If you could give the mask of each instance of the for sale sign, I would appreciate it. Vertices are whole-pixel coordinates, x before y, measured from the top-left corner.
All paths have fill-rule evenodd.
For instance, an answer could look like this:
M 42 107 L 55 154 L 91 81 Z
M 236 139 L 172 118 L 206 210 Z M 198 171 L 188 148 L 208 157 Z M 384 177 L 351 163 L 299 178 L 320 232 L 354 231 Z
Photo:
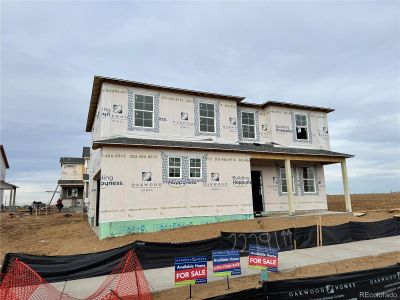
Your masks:
M 240 254 L 239 250 L 218 250 L 212 251 L 213 271 L 215 276 L 223 276 L 240 275 L 241 273 L 240 258 Z
M 249 244 L 249 268 L 260 269 L 264 269 L 268 268 L 269 271 L 277 271 L 278 265 L 278 250 L 275 248 L 271 248 L 263 246 Z
M 192 285 L 204 283 L 207 283 L 207 256 L 195 256 L 193 257 L 183 257 L 175 258 L 175 285 L 179 286 L 182 285 Z

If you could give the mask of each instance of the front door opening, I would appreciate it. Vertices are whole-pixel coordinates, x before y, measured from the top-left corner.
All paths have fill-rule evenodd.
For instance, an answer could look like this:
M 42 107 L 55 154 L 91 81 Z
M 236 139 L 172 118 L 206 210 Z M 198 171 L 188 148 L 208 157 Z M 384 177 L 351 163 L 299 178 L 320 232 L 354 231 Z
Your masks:
M 263 198 L 262 185 L 262 181 L 261 172 L 259 171 L 251 171 L 252 189 L 253 209 L 254 213 L 257 214 L 263 212 Z

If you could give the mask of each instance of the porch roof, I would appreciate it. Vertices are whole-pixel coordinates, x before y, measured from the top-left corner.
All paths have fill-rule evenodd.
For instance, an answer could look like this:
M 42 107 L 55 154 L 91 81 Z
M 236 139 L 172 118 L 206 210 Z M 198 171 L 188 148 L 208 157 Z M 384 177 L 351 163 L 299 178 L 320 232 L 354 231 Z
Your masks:
M 61 185 L 83 185 L 83 180 L 58 180 L 58 184 Z
M 2 180 L 0 182 L 0 190 L 10 190 L 18 188 L 18 186 L 8 183 Z
M 61 157 L 60 159 L 60 163 L 63 164 L 63 163 L 70 164 L 84 164 L 84 159 L 79 157 Z
M 267 154 L 281 154 L 285 155 L 330 157 L 345 158 L 351 158 L 353 155 L 342 153 L 319 149 L 315 149 L 293 148 L 278 146 L 271 144 L 245 143 L 231 144 L 204 142 L 175 141 L 169 140 L 141 139 L 134 138 L 118 137 L 117 138 L 95 141 L 93 143 L 93 149 L 97 149 L 103 146 L 126 146 L 145 147 L 158 148 L 181 149 L 197 150 L 218 151 L 226 151 L 244 153 Z M 258 154 L 256 157 L 261 158 Z

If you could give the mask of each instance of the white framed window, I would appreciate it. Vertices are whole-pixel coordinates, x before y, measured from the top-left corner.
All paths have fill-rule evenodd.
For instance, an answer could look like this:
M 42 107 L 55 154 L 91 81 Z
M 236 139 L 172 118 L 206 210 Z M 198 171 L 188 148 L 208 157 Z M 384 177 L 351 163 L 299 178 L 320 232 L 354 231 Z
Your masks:
M 299 140 L 308 140 L 308 122 L 307 115 L 303 114 L 295 114 L 296 135 L 296 138 Z
M 77 198 L 78 196 L 78 189 L 76 188 L 68 188 L 67 191 L 67 197 L 70 198 Z
M 190 158 L 189 161 L 189 177 L 192 178 L 200 178 L 202 177 L 201 172 L 202 167 L 202 163 L 200 158 Z
M 285 168 L 286 167 L 280 167 L 280 173 L 281 189 L 282 193 L 286 193 L 288 192 L 287 183 Z M 294 174 L 293 169 L 291 170 L 292 176 L 292 192 L 294 193 L 295 190 L 294 185 L 295 180 L 294 179 Z
M 316 192 L 316 188 L 315 169 L 314 167 L 302 167 L 302 174 L 303 188 L 305 193 L 314 193 Z
M 199 111 L 200 129 L 199 127 L 200 132 L 204 132 L 215 133 L 215 105 L 211 103 L 199 103 Z
M 242 134 L 243 138 L 255 139 L 255 113 L 253 112 L 242 112 L 241 115 L 242 130 Z
M 143 127 L 152 128 L 154 123 L 154 100 L 153 96 L 137 94 L 135 94 L 134 109 L 134 126 L 137 127 Z
M 171 178 L 181 178 L 182 170 L 182 162 L 180 157 L 169 157 L 168 160 L 168 177 Z

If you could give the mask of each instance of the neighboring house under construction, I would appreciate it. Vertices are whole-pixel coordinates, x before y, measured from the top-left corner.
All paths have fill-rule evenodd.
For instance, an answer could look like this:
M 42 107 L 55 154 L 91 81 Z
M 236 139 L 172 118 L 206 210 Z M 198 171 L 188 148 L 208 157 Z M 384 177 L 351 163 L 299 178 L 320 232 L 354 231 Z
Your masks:
M 5 193 L 5 191 L 10 191 L 8 207 L 10 211 L 12 210 L 15 205 L 16 190 L 18 187 L 5 181 L 6 174 L 6 170 L 9 169 L 9 165 L 5 150 L 3 145 L 0 145 L 0 205 L 2 208 L 8 204 L 2 201 Z
M 90 157 L 90 147 L 83 147 L 82 157 L 60 157 L 61 171 L 61 179 L 57 181 L 60 188 L 60 197 L 63 201 L 64 207 L 82 207 L 87 199 L 88 197 L 88 184 L 87 163 Z

